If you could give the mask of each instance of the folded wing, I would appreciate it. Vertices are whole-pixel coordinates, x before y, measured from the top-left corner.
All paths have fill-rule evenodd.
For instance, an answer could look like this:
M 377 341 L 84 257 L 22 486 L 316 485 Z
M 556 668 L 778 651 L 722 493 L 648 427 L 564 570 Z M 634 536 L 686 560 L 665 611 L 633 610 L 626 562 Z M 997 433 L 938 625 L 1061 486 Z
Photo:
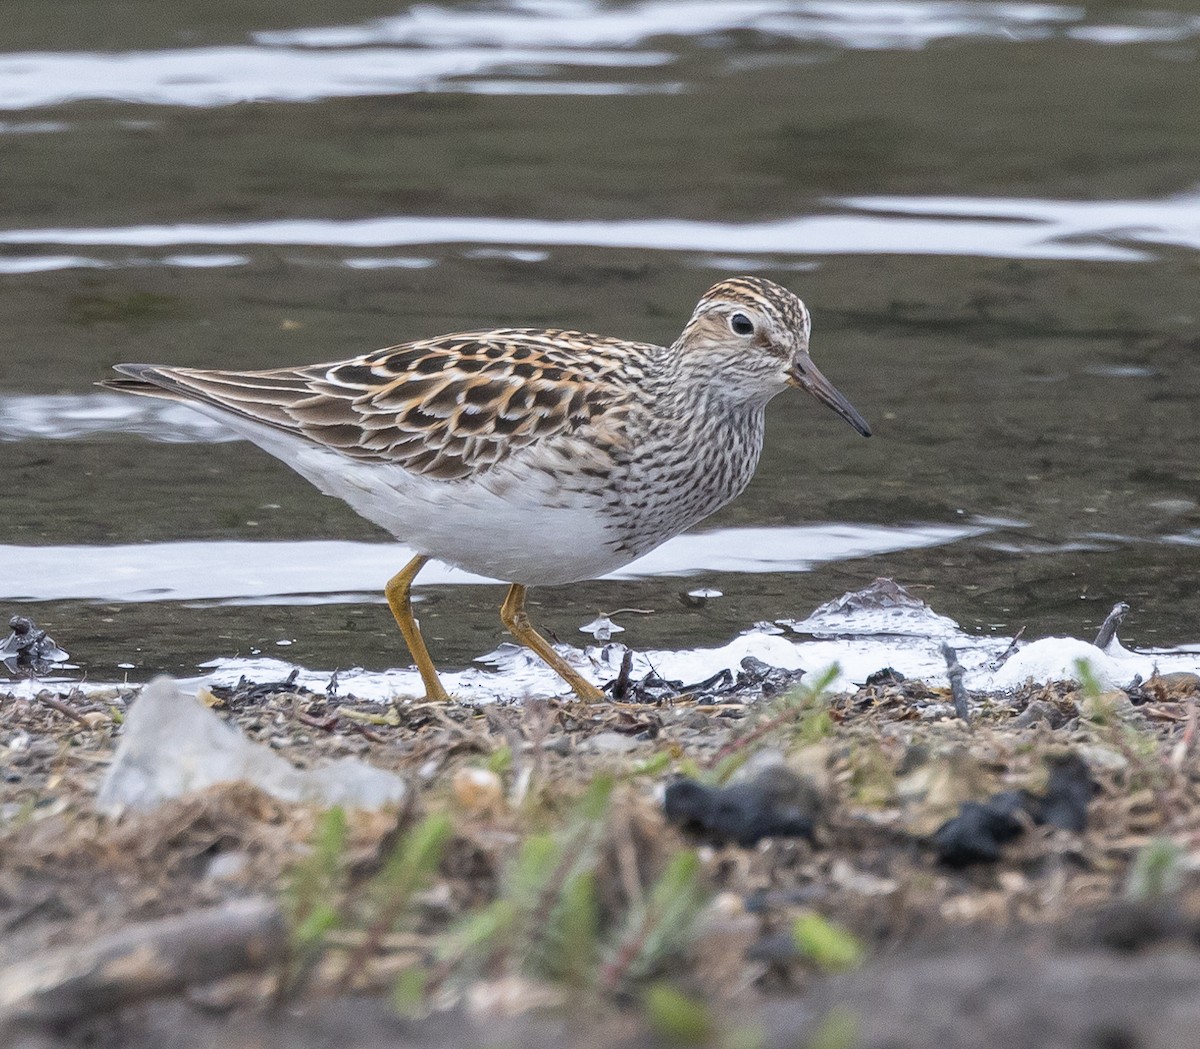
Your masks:
M 619 412 L 627 358 L 654 348 L 569 331 L 518 329 L 463 333 L 401 345 L 338 363 L 260 371 L 222 371 L 126 364 L 115 368 L 126 377 L 101 383 L 108 388 L 205 405 L 231 415 L 299 436 L 358 460 L 393 462 L 414 473 L 451 480 L 476 474 L 531 445 L 584 428 L 608 413 Z

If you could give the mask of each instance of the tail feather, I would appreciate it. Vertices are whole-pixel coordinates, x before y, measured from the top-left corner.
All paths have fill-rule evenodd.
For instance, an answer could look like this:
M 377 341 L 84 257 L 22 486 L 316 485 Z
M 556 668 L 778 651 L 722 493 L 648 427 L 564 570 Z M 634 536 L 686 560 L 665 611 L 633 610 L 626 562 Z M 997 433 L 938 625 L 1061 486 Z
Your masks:
M 302 430 L 288 408 L 313 396 L 309 377 L 300 372 L 284 370 L 277 372 L 229 372 L 168 368 L 144 364 L 120 364 L 113 367 L 125 377 L 103 380 L 97 385 L 122 392 L 201 405 L 298 434 Z

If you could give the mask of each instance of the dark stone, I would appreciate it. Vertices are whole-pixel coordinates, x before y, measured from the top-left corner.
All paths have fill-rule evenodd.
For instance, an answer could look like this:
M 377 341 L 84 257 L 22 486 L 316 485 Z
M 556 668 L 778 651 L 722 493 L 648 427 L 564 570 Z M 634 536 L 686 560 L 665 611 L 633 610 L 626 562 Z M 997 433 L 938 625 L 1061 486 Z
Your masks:
M 1003 791 L 984 802 L 964 802 L 958 815 L 945 823 L 933 834 L 932 842 L 941 862 L 956 868 L 982 862 L 993 862 L 999 858 L 1001 846 L 1021 833 L 1024 826 L 1023 816 L 1037 825 L 1045 825 L 1080 833 L 1087 825 L 1087 806 L 1097 789 L 1086 763 L 1075 754 L 1047 758 L 1050 772 L 1046 791 L 1041 794 L 1025 791 Z
M 934 833 L 932 841 L 941 862 L 951 867 L 963 867 L 974 863 L 993 862 L 999 858 L 1001 846 L 1019 835 L 1023 829 L 1019 814 L 1022 808 L 1022 799 L 1017 792 L 1007 791 L 994 796 L 986 802 L 967 801 L 962 804 L 959 815 L 946 822 Z
M 733 842 L 746 848 L 767 837 L 802 837 L 812 840 L 816 821 L 820 810 L 820 798 L 813 785 L 780 765 L 765 770 L 751 781 L 724 787 L 713 787 L 683 778 L 667 787 L 664 808 L 667 819 L 685 831 L 719 844 Z

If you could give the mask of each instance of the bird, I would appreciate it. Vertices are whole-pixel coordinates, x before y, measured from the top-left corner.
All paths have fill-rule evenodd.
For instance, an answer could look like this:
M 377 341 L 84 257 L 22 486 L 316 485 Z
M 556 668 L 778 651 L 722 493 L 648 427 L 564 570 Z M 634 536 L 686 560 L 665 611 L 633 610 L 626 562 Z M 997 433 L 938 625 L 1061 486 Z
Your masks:
M 331 363 L 250 371 L 214 370 L 146 364 L 119 364 L 101 387 L 181 402 L 219 420 L 417 552 L 387 583 L 384 594 L 431 702 L 449 701 L 410 605 L 413 581 L 430 558 L 510 583 L 499 617 L 513 637 L 544 660 L 582 700 L 603 700 L 602 691 L 576 671 L 533 626 L 525 608 L 527 587 L 595 579 L 632 561 L 704 519 L 740 494 L 753 476 L 764 444 L 765 406 L 790 386 L 806 391 L 865 437 L 872 433 L 867 422 L 811 361 L 809 310 L 795 293 L 763 277 L 745 276 L 720 280 L 703 294 L 678 338 L 669 347 L 562 329 L 507 328 L 466 331 L 413 341 Z

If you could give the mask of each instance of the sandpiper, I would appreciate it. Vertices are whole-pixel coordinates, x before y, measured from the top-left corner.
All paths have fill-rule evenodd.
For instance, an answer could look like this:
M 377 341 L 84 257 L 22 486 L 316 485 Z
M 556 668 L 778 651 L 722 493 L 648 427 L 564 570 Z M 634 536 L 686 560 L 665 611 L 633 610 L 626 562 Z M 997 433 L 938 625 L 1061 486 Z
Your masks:
M 544 659 L 582 699 L 603 696 L 533 629 L 524 607 L 528 585 L 568 583 L 602 576 L 662 544 L 734 499 L 750 481 L 762 450 L 765 405 L 788 386 L 800 387 L 831 408 L 864 437 L 871 429 L 846 398 L 818 371 L 809 357 L 810 314 L 798 296 L 765 278 L 739 277 L 720 281 L 703 295 L 679 337 L 668 347 L 557 329 L 501 328 L 458 333 L 407 343 L 338 362 L 258 371 L 204 370 L 141 364 L 115 366 L 125 376 L 101 384 L 131 393 L 182 401 L 221 421 L 419 552 L 384 588 L 388 603 L 420 673 L 428 700 L 448 700 L 413 615 L 409 594 L 414 578 L 431 557 L 511 584 L 499 615 L 513 636 Z

